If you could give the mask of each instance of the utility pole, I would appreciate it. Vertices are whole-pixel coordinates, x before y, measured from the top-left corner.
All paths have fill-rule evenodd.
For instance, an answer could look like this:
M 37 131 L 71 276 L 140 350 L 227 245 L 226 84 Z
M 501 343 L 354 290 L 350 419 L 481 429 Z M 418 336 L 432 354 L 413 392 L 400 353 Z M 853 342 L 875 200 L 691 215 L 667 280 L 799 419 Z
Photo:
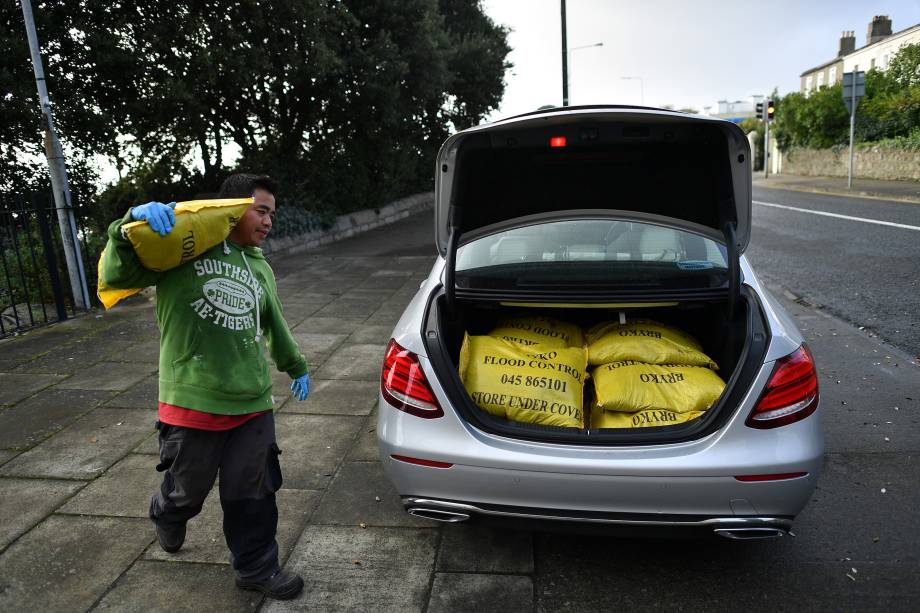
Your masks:
M 50 102 L 47 89 L 30 0 L 21 0 L 22 8 L 39 98 L 45 135 L 44 144 L 65 257 L 67 265 L 75 307 L 82 310 L 89 310 L 90 299 L 75 220 L 71 203 L 71 197 L 62 147 L 55 130 Z
M 568 61 L 567 38 L 566 13 L 566 0 L 561 0 L 561 29 L 562 51 L 562 81 L 563 103 L 563 107 L 569 106 L 568 73 Z

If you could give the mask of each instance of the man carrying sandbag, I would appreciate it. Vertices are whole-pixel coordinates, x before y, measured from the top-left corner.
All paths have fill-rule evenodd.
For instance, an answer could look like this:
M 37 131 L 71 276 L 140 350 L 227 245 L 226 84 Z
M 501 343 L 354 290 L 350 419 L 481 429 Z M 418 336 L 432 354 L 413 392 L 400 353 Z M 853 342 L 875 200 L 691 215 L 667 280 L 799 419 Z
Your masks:
M 160 458 L 157 470 L 165 473 L 160 489 L 151 499 L 149 515 L 155 524 L 160 547 L 173 554 L 184 544 L 187 521 L 198 514 L 220 470 L 220 500 L 223 511 L 223 528 L 238 586 L 281 599 L 294 598 L 304 587 L 300 576 L 280 569 L 276 536 L 278 516 L 275 495 L 282 483 L 274 426 L 271 374 L 262 349 L 263 335 L 276 366 L 294 379 L 291 389 L 298 400 L 305 400 L 310 389 L 306 361 L 297 346 L 284 319 L 272 271 L 259 248 L 273 225 L 276 184 L 266 176 L 235 174 L 221 186 L 220 198 L 253 198 L 253 202 L 238 221 L 226 240 L 190 261 L 161 273 L 144 268 L 129 241 L 122 236 L 121 225 L 134 221 L 145 221 L 162 237 L 171 232 L 177 220 L 170 205 L 154 202 L 131 208 L 123 219 L 113 222 L 108 230 L 107 254 L 101 272 L 107 285 L 118 288 L 157 287 L 157 319 L 160 330 L 159 395 L 158 421 Z

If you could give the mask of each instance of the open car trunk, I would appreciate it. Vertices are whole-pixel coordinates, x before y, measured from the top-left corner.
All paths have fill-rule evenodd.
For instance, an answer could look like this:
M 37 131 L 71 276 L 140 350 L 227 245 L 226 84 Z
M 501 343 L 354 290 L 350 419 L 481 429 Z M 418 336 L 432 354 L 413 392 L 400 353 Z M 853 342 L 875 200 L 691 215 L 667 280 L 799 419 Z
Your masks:
M 508 306 L 500 301 L 457 300 L 452 308 L 448 307 L 443 291 L 435 295 L 429 303 L 424 332 L 429 357 L 441 384 L 461 418 L 478 428 L 491 433 L 528 440 L 561 443 L 611 445 L 639 445 L 671 443 L 698 438 L 720 428 L 736 410 L 755 379 L 763 360 L 769 340 L 765 321 L 757 297 L 745 287 L 741 289 L 741 299 L 734 315 L 730 317 L 727 300 L 723 299 L 686 301 L 667 306 L 636 307 L 587 305 L 550 308 L 542 307 Z M 475 405 L 460 378 L 458 371 L 459 356 L 464 334 L 483 335 L 489 332 L 500 316 L 521 314 L 528 315 L 543 314 L 581 325 L 584 330 L 597 322 L 618 320 L 622 311 L 627 321 L 638 318 L 653 319 L 688 332 L 700 342 L 706 354 L 719 364 L 718 374 L 727 384 L 719 400 L 700 418 L 680 425 L 627 429 L 593 429 L 569 428 L 520 423 L 493 416 Z

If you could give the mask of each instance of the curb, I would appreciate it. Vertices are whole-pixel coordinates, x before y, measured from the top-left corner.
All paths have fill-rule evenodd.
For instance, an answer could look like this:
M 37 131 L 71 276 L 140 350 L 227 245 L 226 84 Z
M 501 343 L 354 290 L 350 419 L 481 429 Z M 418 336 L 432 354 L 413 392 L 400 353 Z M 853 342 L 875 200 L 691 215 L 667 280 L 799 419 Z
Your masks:
M 300 235 L 266 240 L 261 247 L 265 255 L 288 255 L 355 236 L 376 228 L 391 224 L 412 215 L 432 209 L 434 204 L 434 192 L 424 192 L 400 199 L 379 208 L 366 209 L 338 216 L 332 226 L 328 229 L 305 233 Z
M 890 196 L 882 194 L 878 192 L 850 192 L 839 190 L 779 184 L 768 184 L 763 182 L 753 183 L 753 187 L 759 187 L 767 189 L 783 190 L 826 195 L 831 195 L 844 197 L 891 201 L 910 204 L 920 204 L 920 197 L 916 198 L 897 196 Z

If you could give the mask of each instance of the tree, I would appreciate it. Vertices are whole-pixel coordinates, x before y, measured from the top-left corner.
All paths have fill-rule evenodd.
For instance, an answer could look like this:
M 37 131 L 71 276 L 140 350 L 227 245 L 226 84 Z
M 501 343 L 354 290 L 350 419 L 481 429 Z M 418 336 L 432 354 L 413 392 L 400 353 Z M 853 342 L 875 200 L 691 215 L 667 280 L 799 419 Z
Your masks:
M 893 81 L 903 88 L 911 87 L 920 85 L 920 42 L 902 47 L 893 57 L 890 61 L 887 71 Z
M 36 0 L 35 7 L 49 80 L 64 140 L 78 158 L 101 154 L 122 170 L 122 179 L 97 199 L 108 215 L 144 198 L 183 198 L 214 190 L 222 178 L 234 168 L 269 171 L 283 181 L 286 199 L 311 207 L 344 210 L 364 208 L 431 185 L 431 160 L 450 129 L 474 124 L 500 103 L 508 55 L 507 32 L 484 15 L 479 0 L 276 0 L 215 0 L 205 3 L 182 0 L 135 0 L 129 3 L 103 3 L 90 0 Z M 0 69 L 0 85 L 4 93 L 0 160 L 5 171 L 23 158 L 22 151 L 39 152 L 41 140 L 35 124 L 37 107 L 20 17 L 8 2 L 0 10 L 5 28 L 0 35 L 0 50 L 14 60 Z

